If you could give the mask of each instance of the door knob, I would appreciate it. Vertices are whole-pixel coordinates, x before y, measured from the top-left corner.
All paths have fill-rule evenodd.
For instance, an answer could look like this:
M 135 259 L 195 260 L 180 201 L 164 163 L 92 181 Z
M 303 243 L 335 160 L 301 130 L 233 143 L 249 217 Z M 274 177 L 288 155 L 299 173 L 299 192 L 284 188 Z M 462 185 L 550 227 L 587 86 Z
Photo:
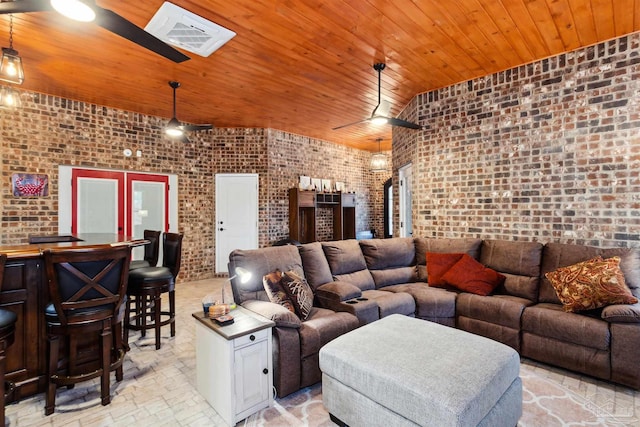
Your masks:
M 269 372 L 267 368 L 264 368 L 262 372 L 264 373 L 262 374 L 268 374 L 268 372 Z
M 221 227 L 220 229 L 219 227 L 219 231 L 224 231 L 225 229 Z

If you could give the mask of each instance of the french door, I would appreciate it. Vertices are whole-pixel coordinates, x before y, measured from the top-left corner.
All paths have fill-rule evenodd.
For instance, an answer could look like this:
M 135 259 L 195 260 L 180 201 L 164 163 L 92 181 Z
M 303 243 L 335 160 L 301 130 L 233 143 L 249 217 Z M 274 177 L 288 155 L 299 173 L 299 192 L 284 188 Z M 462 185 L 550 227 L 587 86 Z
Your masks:
M 64 167 L 60 166 L 60 183 L 65 183 L 64 176 L 70 176 L 69 199 L 61 184 L 59 205 L 60 209 L 59 232 L 63 233 L 69 231 L 75 234 L 95 233 L 123 234 L 137 238 L 142 238 L 145 229 L 170 231 L 170 218 L 178 215 L 170 215 L 170 211 L 176 210 L 177 206 L 170 208 L 172 199 L 178 199 L 175 191 L 170 192 L 170 181 L 177 179 L 169 175 Z M 144 250 L 141 246 L 133 250 L 133 259 L 142 259 Z M 70 220 L 67 226 L 67 215 Z M 65 207 L 70 203 L 69 210 Z

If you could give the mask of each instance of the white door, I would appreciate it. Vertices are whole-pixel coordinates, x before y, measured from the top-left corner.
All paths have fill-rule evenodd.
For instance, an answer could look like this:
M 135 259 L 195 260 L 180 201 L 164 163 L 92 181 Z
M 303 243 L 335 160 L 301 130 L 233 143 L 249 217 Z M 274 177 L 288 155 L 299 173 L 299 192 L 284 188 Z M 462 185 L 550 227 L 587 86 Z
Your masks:
M 400 237 L 412 237 L 413 233 L 412 226 L 412 187 L 413 183 L 412 166 L 413 165 L 409 164 L 399 169 L 399 217 L 400 225 L 399 233 Z
M 258 174 L 216 174 L 215 180 L 216 192 L 215 200 L 216 218 L 216 238 L 215 242 L 216 252 L 216 273 L 227 272 L 228 254 L 235 249 L 256 249 L 258 245 Z

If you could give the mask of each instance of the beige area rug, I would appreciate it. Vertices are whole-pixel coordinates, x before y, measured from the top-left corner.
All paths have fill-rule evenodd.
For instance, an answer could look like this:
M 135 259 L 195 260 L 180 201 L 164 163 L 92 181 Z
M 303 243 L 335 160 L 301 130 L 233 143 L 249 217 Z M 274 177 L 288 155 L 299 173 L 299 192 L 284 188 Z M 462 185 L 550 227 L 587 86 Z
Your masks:
M 521 376 L 523 383 L 523 414 L 517 426 L 524 427 L 546 427 L 601 426 L 606 427 L 629 426 L 640 426 L 640 410 L 637 393 L 630 389 L 603 382 L 523 359 L 521 365 Z M 322 391 L 321 384 L 317 384 L 280 399 L 277 399 L 273 407 L 264 410 L 239 423 L 238 426 L 256 427 L 261 426 L 293 426 L 336 426 L 329 419 L 329 415 L 322 403 Z

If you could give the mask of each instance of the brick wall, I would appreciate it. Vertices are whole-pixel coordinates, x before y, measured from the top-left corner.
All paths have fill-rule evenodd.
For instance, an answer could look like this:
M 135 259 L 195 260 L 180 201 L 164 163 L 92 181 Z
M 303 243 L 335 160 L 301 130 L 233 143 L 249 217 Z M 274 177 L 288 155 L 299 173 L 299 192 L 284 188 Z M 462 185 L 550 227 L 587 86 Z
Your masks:
M 0 245 L 25 244 L 30 234 L 57 234 L 58 214 L 58 165 L 176 174 L 178 178 L 179 212 L 178 230 L 184 234 L 182 280 L 194 280 L 212 277 L 215 257 L 214 204 L 215 173 L 259 173 L 259 244 L 263 246 L 288 236 L 288 212 L 287 189 L 297 184 L 299 174 L 346 182 L 348 188 L 358 192 L 358 230 L 374 227 L 370 205 L 377 199 L 369 196 L 383 189 L 370 187 L 378 184 L 368 169 L 369 153 L 318 140 L 266 129 L 218 129 L 190 134 L 191 144 L 185 144 L 165 138 L 162 131 L 167 119 L 149 116 L 42 94 L 21 91 L 23 107 L 20 111 L 0 113 L 0 169 L 2 180 L 0 188 Z M 11 193 L 11 175 L 18 172 L 49 174 L 50 196 L 38 198 L 14 198 Z M 125 157 L 121 152 L 126 148 L 143 151 L 143 157 Z
M 417 120 L 428 128 L 413 135 L 394 132 L 394 170 L 409 161 L 414 165 L 413 209 L 414 235 L 442 237 L 474 237 L 565 242 L 607 246 L 639 246 L 640 237 L 640 33 L 628 36 L 491 75 L 419 95 L 412 101 L 403 114 Z

